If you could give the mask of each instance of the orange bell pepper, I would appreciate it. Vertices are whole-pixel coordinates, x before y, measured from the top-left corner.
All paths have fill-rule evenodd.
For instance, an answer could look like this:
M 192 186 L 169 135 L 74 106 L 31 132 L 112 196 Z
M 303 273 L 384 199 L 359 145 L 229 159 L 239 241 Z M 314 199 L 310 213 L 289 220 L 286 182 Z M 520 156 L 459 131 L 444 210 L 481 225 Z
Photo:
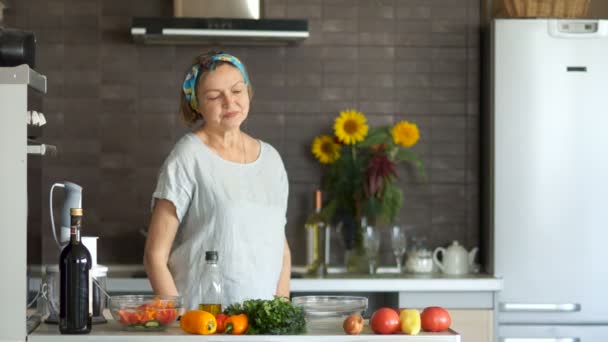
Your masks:
M 231 316 L 225 321 L 225 333 L 229 334 L 240 335 L 246 333 L 248 326 L 248 318 L 246 314 L 241 314 L 237 315 Z
M 216 331 L 217 325 L 215 317 L 211 313 L 204 311 L 194 310 L 190 310 L 181 316 L 180 323 L 180 327 L 186 332 L 192 334 L 198 334 L 205 335 L 214 334 Z

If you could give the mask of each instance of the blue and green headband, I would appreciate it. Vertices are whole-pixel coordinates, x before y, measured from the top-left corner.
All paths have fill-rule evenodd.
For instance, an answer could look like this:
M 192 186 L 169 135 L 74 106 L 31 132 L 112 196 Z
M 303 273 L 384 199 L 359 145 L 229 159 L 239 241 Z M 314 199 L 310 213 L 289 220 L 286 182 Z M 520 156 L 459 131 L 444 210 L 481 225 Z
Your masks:
M 196 86 L 199 76 L 201 68 L 202 67 L 207 70 L 214 70 L 217 64 L 223 62 L 229 63 L 237 68 L 243 76 L 245 85 L 249 86 L 249 81 L 247 73 L 243 64 L 238 58 L 226 53 L 219 53 L 209 56 L 199 56 L 197 63 L 193 65 L 191 69 L 186 76 L 183 85 L 183 91 L 186 99 L 194 111 L 198 110 L 199 106 L 196 95 Z

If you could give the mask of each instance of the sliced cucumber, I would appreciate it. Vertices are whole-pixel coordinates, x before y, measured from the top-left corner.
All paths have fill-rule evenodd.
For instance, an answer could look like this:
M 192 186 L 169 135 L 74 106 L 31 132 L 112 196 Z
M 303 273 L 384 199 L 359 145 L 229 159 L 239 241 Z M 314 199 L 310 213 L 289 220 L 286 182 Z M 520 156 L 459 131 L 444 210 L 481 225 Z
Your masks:
M 160 324 L 159 322 L 155 320 L 153 320 L 146 322 L 144 325 L 144 327 L 149 328 L 155 328 L 160 326 Z

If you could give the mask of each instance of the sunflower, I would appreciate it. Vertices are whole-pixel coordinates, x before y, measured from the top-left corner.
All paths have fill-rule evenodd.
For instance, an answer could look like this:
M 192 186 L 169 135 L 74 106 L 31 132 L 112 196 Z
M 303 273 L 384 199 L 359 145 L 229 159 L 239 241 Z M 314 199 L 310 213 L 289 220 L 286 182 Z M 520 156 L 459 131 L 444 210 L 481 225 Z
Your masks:
M 340 112 L 340 116 L 335 120 L 334 127 L 335 134 L 341 142 L 351 145 L 364 140 L 368 132 L 368 127 L 365 116 L 361 112 L 354 110 L 347 110 Z
M 418 129 L 416 125 L 407 121 L 402 121 L 396 124 L 395 124 L 391 131 L 392 136 L 395 143 L 401 145 L 405 147 L 410 147 L 414 145 L 418 141 L 419 137 L 419 133 Z
M 315 138 L 312 145 L 312 152 L 322 164 L 330 164 L 336 161 L 340 156 L 340 152 L 341 146 L 335 143 L 333 137 L 327 135 L 323 135 Z

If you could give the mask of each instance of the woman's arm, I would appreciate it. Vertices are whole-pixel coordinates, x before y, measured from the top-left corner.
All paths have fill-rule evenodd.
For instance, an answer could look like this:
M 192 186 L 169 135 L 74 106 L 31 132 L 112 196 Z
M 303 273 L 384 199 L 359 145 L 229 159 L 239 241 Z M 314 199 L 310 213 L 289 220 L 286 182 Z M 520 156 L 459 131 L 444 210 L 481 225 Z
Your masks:
M 290 288 L 291 266 L 291 256 L 289 248 L 286 237 L 285 239 L 283 255 L 283 261 L 282 268 L 278 282 L 276 291 L 276 295 L 279 296 L 289 298 L 290 294 Z
M 169 200 L 158 199 L 154 208 L 146 241 L 144 256 L 144 266 L 150 282 L 155 294 L 160 295 L 179 295 L 174 280 L 168 268 L 168 261 L 171 249 L 179 224 L 175 207 Z

